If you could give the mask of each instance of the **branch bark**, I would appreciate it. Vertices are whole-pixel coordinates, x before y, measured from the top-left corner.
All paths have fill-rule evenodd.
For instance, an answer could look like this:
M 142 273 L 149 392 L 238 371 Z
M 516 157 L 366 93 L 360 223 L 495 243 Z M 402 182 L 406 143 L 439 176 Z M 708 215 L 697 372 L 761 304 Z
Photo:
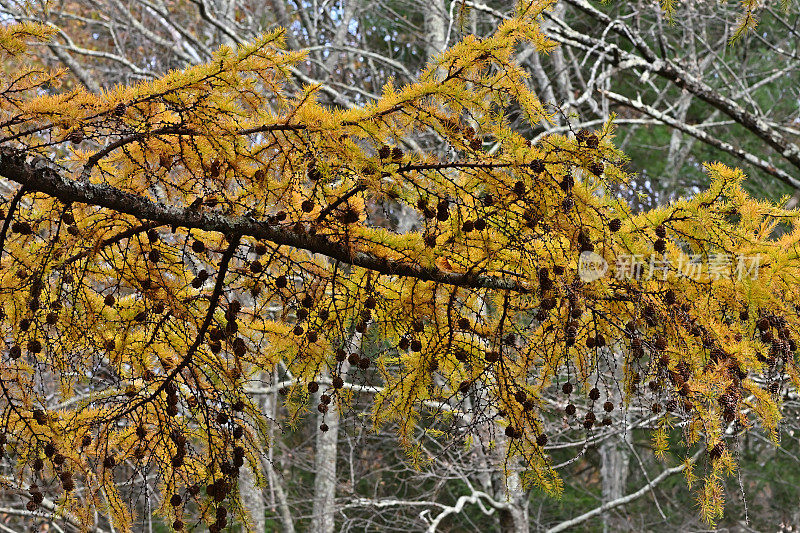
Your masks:
M 97 184 L 65 178 L 52 168 L 27 162 L 24 156 L 6 148 L 0 150 L 0 176 L 26 186 L 28 190 L 41 192 L 67 203 L 78 202 L 105 208 L 144 220 L 156 221 L 166 225 L 248 236 L 320 254 L 335 260 L 387 275 L 406 277 L 463 287 L 508 290 L 527 293 L 531 289 L 518 281 L 498 277 L 444 272 L 434 267 L 425 267 L 393 260 L 368 253 L 354 251 L 323 236 L 271 225 L 247 216 L 228 216 L 154 202 L 144 197 L 104 184 Z
M 600 93 L 611 100 L 652 117 L 707 144 L 732 155 L 754 166 L 788 184 L 800 189 L 800 180 L 775 167 L 768 162 L 711 135 L 701 129 L 678 120 L 638 100 L 634 100 L 614 92 L 601 89 Z
M 573 30 L 563 21 L 545 12 L 545 17 L 554 23 L 546 29 L 547 36 L 559 42 L 573 46 L 591 54 L 606 56 L 608 61 L 620 68 L 641 69 L 670 81 L 679 88 L 684 89 L 729 117 L 763 141 L 789 163 L 800 170 L 800 148 L 773 128 L 762 118 L 750 112 L 733 99 L 724 95 L 694 75 L 677 61 L 659 58 L 638 34 L 621 21 L 612 19 L 583 0 L 567 0 L 567 2 L 606 25 L 612 30 L 630 41 L 641 55 L 630 52 L 612 43 Z M 798 181 L 786 182 L 796 187 Z M 781 180 L 786 177 L 785 173 L 780 176 Z
M 567 521 L 547 530 L 546 533 L 557 533 L 568 530 L 596 516 L 615 508 L 631 502 L 643 496 L 655 488 L 657 485 L 670 476 L 683 471 L 687 468 L 687 462 L 664 471 L 647 484 L 637 491 L 622 497 L 606 503 L 579 516 Z M 688 464 L 692 464 L 697 461 L 704 450 L 702 448 L 689 460 Z

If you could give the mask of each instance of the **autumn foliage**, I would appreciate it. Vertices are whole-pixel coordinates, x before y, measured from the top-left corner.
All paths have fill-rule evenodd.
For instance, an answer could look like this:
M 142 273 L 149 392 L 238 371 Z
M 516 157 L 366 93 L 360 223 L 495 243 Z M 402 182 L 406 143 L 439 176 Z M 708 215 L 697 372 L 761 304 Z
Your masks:
M 585 432 L 601 431 L 613 410 L 650 410 L 656 451 L 667 451 L 669 430 L 679 426 L 688 449 L 704 448 L 708 459 L 686 470 L 689 483 L 699 482 L 700 511 L 710 522 L 722 512 L 722 480 L 737 464 L 728 443 L 750 428 L 775 436 L 782 392 L 799 380 L 796 358 L 798 243 L 797 214 L 747 196 L 741 171 L 708 163 L 709 190 L 639 215 L 608 191 L 628 179 L 624 156 L 613 146 L 613 120 L 599 130 L 549 136 L 534 145 L 507 126 L 509 112 L 524 116 L 529 125 L 549 119 L 549 112 L 521 81 L 527 76 L 512 60 L 517 46 L 533 46 L 545 54 L 555 45 L 538 30 L 539 17 L 550 1 L 524 2 L 490 39 L 468 39 L 440 55 L 413 86 L 386 86 L 379 102 L 342 110 L 317 104 L 317 86 L 295 95 L 287 90 L 290 69 L 303 55 L 283 50 L 280 31 L 235 50 L 222 47 L 210 63 L 100 95 L 59 89 L 63 72 L 4 69 L 0 85 L 0 174 L 4 179 L 0 275 L 0 377 L 3 454 L 16 468 L 3 484 L 30 492 L 31 511 L 43 503 L 45 486 L 57 506 L 79 523 L 89 523 L 95 510 L 111 513 L 119 530 L 130 530 L 135 517 L 120 487 L 137 472 L 158 476 L 163 497 L 159 513 L 177 530 L 202 522 L 215 531 L 248 514 L 237 499 L 237 477 L 246 464 L 259 476 L 257 453 L 267 437 L 268 421 L 247 392 L 270 375 L 272 385 L 284 388 L 292 417 L 348 407 L 358 387 L 375 387 L 372 423 L 397 429 L 412 461 L 423 461 L 412 436 L 422 427 L 456 440 L 485 425 L 483 445 L 503 447 L 506 469 L 522 469 L 524 482 L 556 495 L 562 486 L 546 449 L 545 421 L 560 417 Z M 50 30 L 33 24 L 0 28 L 5 63 L 21 65 L 26 40 L 48 38 Z M 615 276 L 621 257 L 654 257 L 664 269 L 654 276 Z M 758 268 L 743 276 L 736 260 L 688 276 L 679 266 L 721 257 L 760 257 Z M 589 281 L 579 275 L 581 253 L 611 264 L 608 274 Z M 398 209 L 415 214 L 416 228 L 399 234 L 389 220 Z M 544 392 L 555 390 L 563 402 L 543 401 Z M 446 158 L 431 155 L 443 144 L 449 147 Z

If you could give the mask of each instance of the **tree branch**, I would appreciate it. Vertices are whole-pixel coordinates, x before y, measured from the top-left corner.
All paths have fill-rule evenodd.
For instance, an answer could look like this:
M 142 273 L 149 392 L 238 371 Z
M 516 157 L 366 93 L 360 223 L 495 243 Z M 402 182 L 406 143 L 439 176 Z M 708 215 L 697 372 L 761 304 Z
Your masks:
M 66 66 L 67 66 L 84 86 L 91 92 L 97 94 L 101 93 L 102 89 L 100 86 L 82 66 L 66 51 L 62 47 L 50 45 L 49 48 L 54 55 Z
M 464 506 L 469 503 L 474 504 L 479 503 L 481 498 L 486 499 L 493 508 L 502 509 L 510 509 L 513 504 L 497 501 L 489 495 L 481 491 L 474 491 L 470 496 L 464 495 L 459 497 L 454 506 L 448 507 L 444 507 L 443 511 L 436 516 L 431 522 L 426 533 L 434 533 L 442 520 L 451 514 L 456 514 L 461 512 Z M 494 509 L 484 510 L 485 514 L 489 515 L 493 514 Z
M 527 293 L 532 289 L 518 281 L 490 276 L 483 276 L 470 273 L 462 274 L 445 272 L 435 267 L 424 267 L 394 260 L 364 252 L 355 251 L 324 236 L 272 225 L 248 216 L 228 216 L 164 204 L 108 185 L 71 180 L 62 176 L 55 170 L 47 166 L 30 164 L 20 152 L 4 147 L 0 152 L 0 175 L 25 186 L 31 191 L 39 191 L 67 203 L 77 202 L 104 208 L 133 216 L 141 220 L 149 220 L 176 227 L 194 228 L 226 234 L 238 234 L 323 255 L 332 259 L 386 275 L 415 278 L 420 280 L 470 288 L 505 290 Z
M 645 104 L 638 100 L 634 100 L 611 91 L 599 89 L 600 93 L 609 99 L 648 115 L 667 125 L 683 132 L 713 147 L 728 153 L 746 162 L 751 164 L 765 172 L 796 188 L 800 188 L 800 181 L 782 170 L 775 167 L 768 162 L 711 135 L 699 128 L 673 118 L 655 108 Z
M 612 43 L 573 30 L 565 22 L 545 12 L 545 16 L 555 24 L 546 28 L 547 35 L 556 41 L 576 47 L 589 53 L 606 56 L 611 63 L 621 68 L 640 68 L 657 75 L 671 82 L 678 87 L 686 90 L 695 96 L 731 118 L 770 146 L 782 157 L 800 170 L 800 148 L 775 130 L 763 119 L 748 111 L 734 100 L 725 96 L 691 73 L 676 61 L 660 59 L 647 46 L 644 41 L 619 20 L 613 20 L 599 12 L 582 0 L 567 1 L 612 27 L 616 32 L 629 39 L 645 57 L 627 51 Z
M 643 496 L 652 490 L 660 483 L 671 475 L 682 472 L 687 466 L 696 462 L 704 451 L 702 447 L 688 462 L 664 471 L 647 484 L 637 491 L 617 499 L 608 502 L 579 516 L 567 521 L 547 530 L 546 533 L 556 533 L 570 529 L 588 520 L 593 517 L 615 508 L 631 502 Z

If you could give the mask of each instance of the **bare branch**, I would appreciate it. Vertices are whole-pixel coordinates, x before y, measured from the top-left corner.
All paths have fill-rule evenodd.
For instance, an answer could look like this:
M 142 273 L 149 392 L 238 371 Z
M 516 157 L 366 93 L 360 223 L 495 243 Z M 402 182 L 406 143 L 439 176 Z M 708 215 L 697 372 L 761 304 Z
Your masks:
M 704 451 L 702 448 L 686 462 L 678 466 L 665 470 L 640 489 L 623 497 L 608 502 L 590 511 L 547 530 L 547 533 L 556 533 L 568 530 L 590 519 L 607 511 L 631 502 L 643 496 L 652 490 L 662 481 L 675 474 L 684 471 L 688 465 L 694 464 L 699 458 Z

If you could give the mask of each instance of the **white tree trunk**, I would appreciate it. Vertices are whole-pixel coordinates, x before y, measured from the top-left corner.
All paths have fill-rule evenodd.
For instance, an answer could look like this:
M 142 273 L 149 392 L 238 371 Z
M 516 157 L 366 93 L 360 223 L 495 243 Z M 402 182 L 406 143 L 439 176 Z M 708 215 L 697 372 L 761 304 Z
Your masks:
M 262 533 L 266 530 L 265 519 L 265 508 L 262 490 L 255 484 L 255 476 L 249 465 L 245 461 L 245 465 L 241 468 L 239 480 L 239 491 L 242 504 L 250 515 L 251 527 L 250 531 L 258 533 Z
M 625 424 L 622 432 L 602 441 L 599 449 L 601 465 L 602 502 L 607 503 L 621 498 L 625 493 L 630 460 L 630 449 L 632 442 L 632 432 L 622 416 L 622 412 L 620 408 L 615 411 L 617 417 L 616 424 Z M 608 353 L 609 358 L 615 359 L 614 366 L 611 370 L 619 383 L 623 380 L 622 369 L 624 357 L 618 350 Z M 609 400 L 621 407 L 622 399 L 618 389 L 610 388 Z M 615 531 L 608 512 L 602 515 L 604 532 Z
M 511 506 L 507 509 L 501 509 L 499 513 L 500 521 L 500 530 L 504 533 L 529 533 L 528 501 L 527 492 L 523 489 L 520 478 L 517 474 L 511 474 L 506 481 L 506 487 L 504 493 L 497 494 L 496 499 L 503 501 L 504 497 Z
M 340 415 L 335 398 L 326 414 L 320 413 L 317 418 L 318 425 L 316 436 L 315 471 L 314 494 L 311 531 L 315 533 L 335 533 L 335 517 L 336 465 L 338 446 L 338 432 L 340 424 Z M 356 333 L 349 343 L 353 349 L 360 345 L 361 335 Z M 349 365 L 346 360 L 342 364 L 339 376 L 344 379 L 349 369 Z M 324 422 L 328 427 L 328 431 L 322 431 L 318 428 Z M 314 395 L 317 405 L 323 390 Z M 320 377 L 328 377 L 326 372 Z
M 336 467 L 338 444 L 339 412 L 335 405 L 331 405 L 327 415 L 319 414 L 317 418 L 318 424 L 325 422 L 330 430 L 324 432 L 317 428 L 316 435 L 315 470 L 313 513 L 311 530 L 315 533 L 333 533 L 335 526 L 335 511 Z M 314 396 L 318 402 L 319 394 Z
M 241 501 L 243 506 L 248 512 L 250 516 L 251 527 L 250 531 L 261 533 L 265 532 L 265 507 L 264 496 L 261 488 L 256 485 L 256 477 L 249 464 L 246 460 L 240 471 L 240 475 L 238 484 Z M 271 416 L 271 412 L 266 410 L 269 406 L 271 397 L 263 398 L 256 397 L 254 402 L 267 416 Z M 259 460 L 263 462 L 264 454 L 262 450 L 258 450 L 258 454 Z
M 281 476 L 275 470 L 273 465 L 275 445 L 274 436 L 274 424 L 271 424 L 267 456 L 262 458 L 262 464 L 267 476 L 269 484 L 271 497 L 270 499 L 272 512 L 276 512 L 276 505 L 283 524 L 283 531 L 286 533 L 295 533 L 293 518 L 288 505 L 288 501 L 284 489 Z M 275 421 L 277 418 L 277 411 L 278 401 L 276 392 L 265 396 L 263 402 L 262 407 L 263 411 L 270 421 Z M 280 459 L 285 459 L 284 454 L 282 454 Z M 273 375 L 277 375 L 276 371 Z
M 444 0 L 431 0 L 424 11 L 424 23 L 426 59 L 430 60 L 434 56 L 444 50 L 446 45 L 448 21 L 448 12 Z
M 620 435 L 603 441 L 599 450 L 602 463 L 601 469 L 602 489 L 602 502 L 606 503 L 621 498 L 625 493 L 626 484 L 630 460 L 630 452 L 628 445 L 631 441 L 631 431 L 627 429 Z M 609 515 L 605 512 L 603 519 L 604 531 L 615 531 Z

